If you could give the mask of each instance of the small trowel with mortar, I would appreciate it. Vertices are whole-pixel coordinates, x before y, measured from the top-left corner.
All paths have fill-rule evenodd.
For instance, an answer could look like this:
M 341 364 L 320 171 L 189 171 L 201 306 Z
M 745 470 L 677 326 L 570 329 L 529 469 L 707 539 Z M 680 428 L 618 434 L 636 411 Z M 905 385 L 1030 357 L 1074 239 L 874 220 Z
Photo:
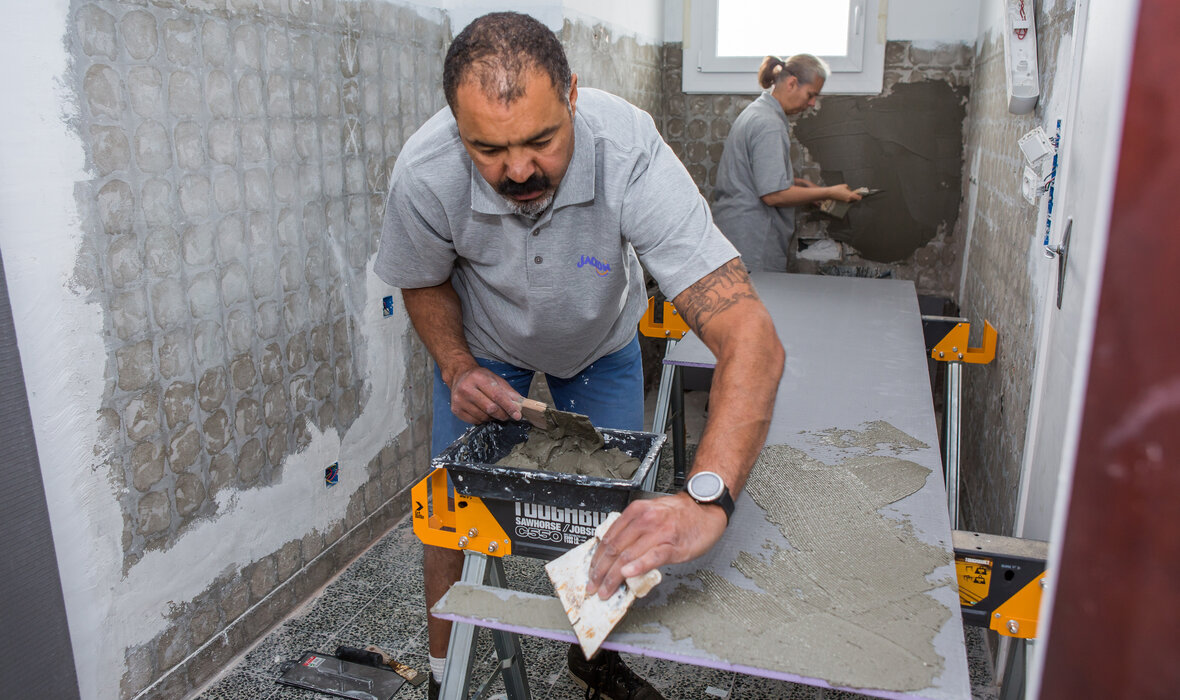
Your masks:
M 614 511 L 596 528 L 595 535 L 585 542 L 548 563 L 545 567 L 587 659 L 592 658 L 602 644 L 636 599 L 646 596 L 663 578 L 658 570 L 652 570 L 642 576 L 628 578 L 610 598 L 603 600 L 596 594 L 587 596 L 586 587 L 589 581 L 590 565 L 601 539 L 621 514 Z
M 831 199 L 820 200 L 818 204 L 819 209 L 824 213 L 836 218 L 845 218 L 853 203 Z M 871 189 L 867 187 L 861 187 L 853 191 L 857 194 L 861 195 L 862 199 L 879 193 L 883 191 L 879 189 Z
M 551 433 L 556 431 L 563 435 L 572 436 L 591 450 L 601 448 L 604 443 L 601 433 L 595 428 L 588 417 L 581 414 L 557 410 L 540 401 L 524 398 L 520 405 L 523 418 L 535 427 Z

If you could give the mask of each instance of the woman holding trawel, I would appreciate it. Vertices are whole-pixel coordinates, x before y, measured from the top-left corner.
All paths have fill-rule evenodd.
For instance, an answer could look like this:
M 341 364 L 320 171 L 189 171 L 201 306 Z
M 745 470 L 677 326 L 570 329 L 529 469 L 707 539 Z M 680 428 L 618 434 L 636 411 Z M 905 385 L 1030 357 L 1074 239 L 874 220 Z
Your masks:
M 816 56 L 799 54 L 784 60 L 768 55 L 759 68 L 758 81 L 765 91 L 738 116 L 726 140 L 714 190 L 712 211 L 716 224 L 735 246 L 749 271 L 786 271 L 788 249 L 795 230 L 795 207 L 824 200 L 857 201 L 862 197 L 845 184 L 822 187 L 803 178 L 794 177 L 790 156 L 790 133 L 788 117 L 813 107 L 829 73 L 828 65 Z

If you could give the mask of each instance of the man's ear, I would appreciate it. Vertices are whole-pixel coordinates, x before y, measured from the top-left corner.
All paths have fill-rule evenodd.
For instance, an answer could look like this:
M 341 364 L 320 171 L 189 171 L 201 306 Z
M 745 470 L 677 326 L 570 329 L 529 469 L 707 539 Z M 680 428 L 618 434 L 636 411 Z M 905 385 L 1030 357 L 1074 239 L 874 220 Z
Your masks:
M 577 91 L 577 73 L 571 75 L 571 84 L 569 96 L 569 101 L 571 117 L 573 117 L 576 113 Z

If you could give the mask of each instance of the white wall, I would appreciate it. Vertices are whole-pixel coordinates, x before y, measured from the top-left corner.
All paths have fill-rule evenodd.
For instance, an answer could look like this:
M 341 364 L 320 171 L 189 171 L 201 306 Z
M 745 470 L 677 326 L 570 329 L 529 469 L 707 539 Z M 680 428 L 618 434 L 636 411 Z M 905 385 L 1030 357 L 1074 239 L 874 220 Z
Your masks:
M 919 43 L 965 43 L 974 44 L 978 33 L 978 21 L 981 2 L 991 4 L 996 0 L 888 0 L 888 19 L 887 38 L 891 40 L 907 40 Z

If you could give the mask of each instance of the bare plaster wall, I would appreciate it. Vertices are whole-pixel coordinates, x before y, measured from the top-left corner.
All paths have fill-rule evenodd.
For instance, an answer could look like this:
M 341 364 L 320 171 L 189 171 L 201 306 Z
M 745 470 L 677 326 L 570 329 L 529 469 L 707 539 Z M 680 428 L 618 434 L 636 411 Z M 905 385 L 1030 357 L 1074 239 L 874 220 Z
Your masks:
M 8 114 L 0 192 L 4 199 L 4 260 L 26 375 L 82 693 L 84 698 L 182 698 L 209 678 L 347 564 L 406 511 L 406 488 L 428 468 L 431 365 L 396 295 L 371 274 L 388 174 L 406 137 L 442 105 L 441 60 L 453 30 L 445 11 L 372 0 L 53 0 L 13 10 L 23 36 L 5 46 L 6 56 L 31 68 L 5 76 L 6 95 L 31 109 Z M 662 48 L 611 25 L 571 18 L 559 30 L 582 84 L 610 90 L 658 112 Z M 328 488 L 324 468 L 339 465 L 339 482 Z M 387 294 L 395 300 L 390 317 L 381 312 Z
M 825 185 L 839 182 L 885 188 L 880 200 L 838 222 L 815 212 L 801 212 L 787 269 L 800 272 L 914 279 L 920 292 L 952 297 L 957 286 L 962 241 L 953 237 L 958 213 L 963 136 L 961 126 L 967 104 L 973 55 L 971 44 L 889 40 L 886 46 L 883 94 L 869 97 L 821 96 L 817 108 L 794 119 L 792 161 L 797 175 Z M 707 198 L 711 194 L 726 136 L 734 119 L 757 95 L 756 77 L 751 74 L 749 95 L 691 95 L 681 92 L 682 51 L 679 45 L 665 45 L 663 133 Z M 889 154 L 913 155 L 913 173 L 880 165 L 895 160 Z M 857 139 L 847 131 L 859 113 L 861 125 L 868 125 Z
M 1016 140 L 1039 124 L 1052 136 L 1056 119 L 1063 115 L 1073 68 L 1070 64 L 1074 6 L 1071 0 L 1037 4 L 1036 17 L 1041 98 L 1032 114 L 1014 115 L 1007 111 L 1001 31 L 994 23 L 981 23 L 966 126 L 967 154 L 964 172 L 964 197 L 958 225 L 967 244 L 960 302 L 961 312 L 977 329 L 986 318 L 999 330 L 997 358 L 989 365 L 969 366 L 964 370 L 961 465 L 962 475 L 961 527 L 978 531 L 1009 535 L 1014 527 L 1039 331 L 1038 309 L 1045 295 L 1046 265 L 1041 251 L 1045 211 L 1044 197 L 1036 207 L 1023 199 L 1019 190 L 1024 163 Z

